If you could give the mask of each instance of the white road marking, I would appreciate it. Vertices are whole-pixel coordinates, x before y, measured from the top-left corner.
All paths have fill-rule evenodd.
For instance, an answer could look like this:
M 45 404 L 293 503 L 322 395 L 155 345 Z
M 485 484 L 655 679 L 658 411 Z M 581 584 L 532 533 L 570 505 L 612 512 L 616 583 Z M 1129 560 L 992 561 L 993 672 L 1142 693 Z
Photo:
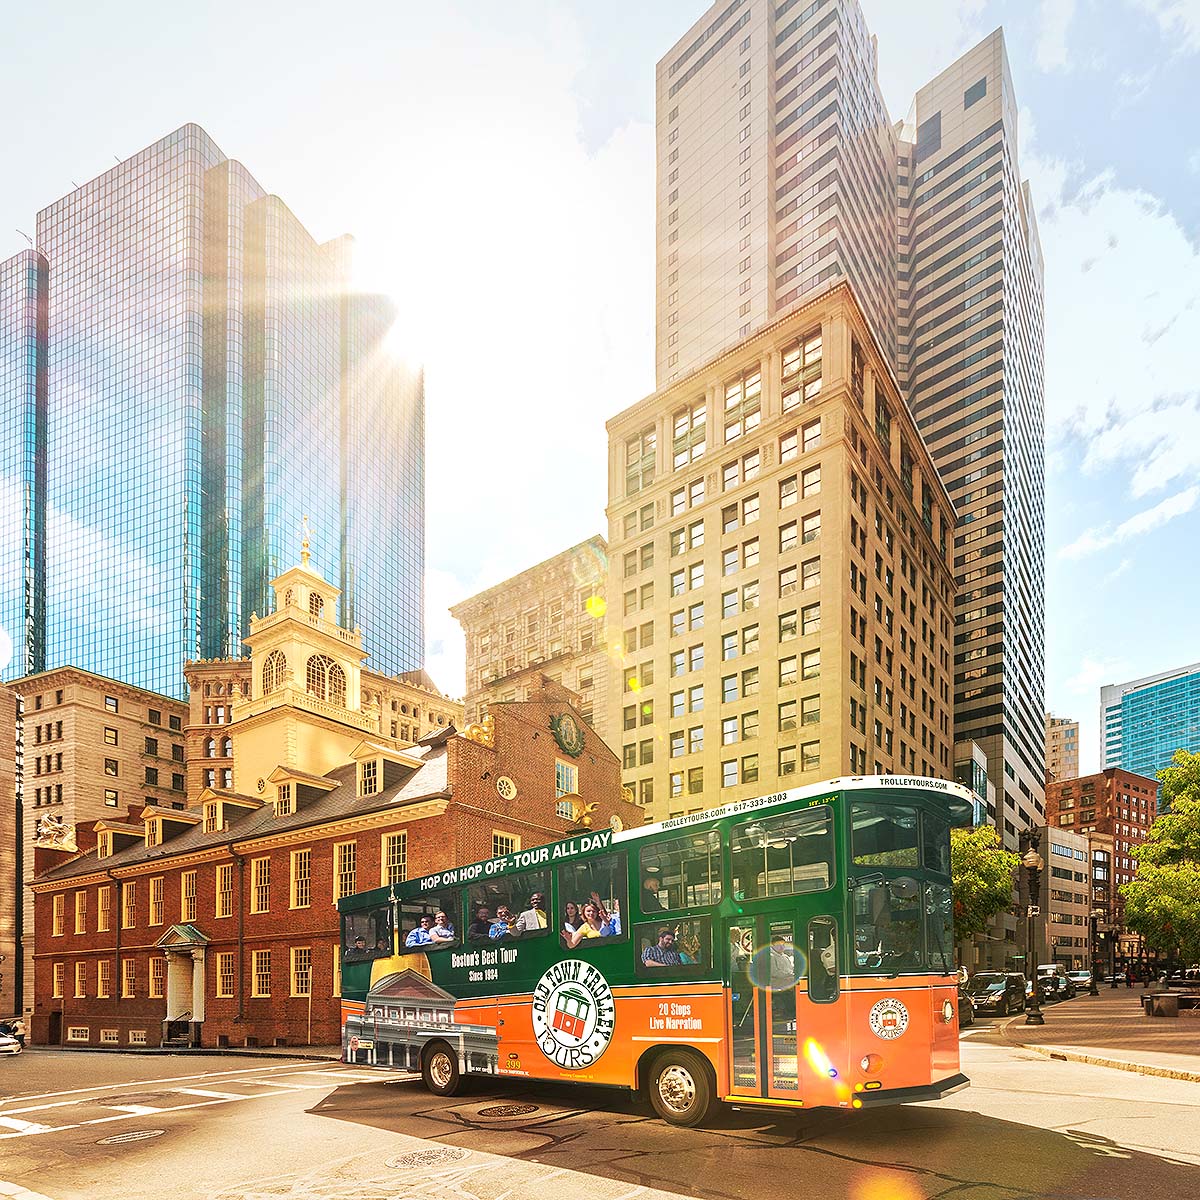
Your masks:
M 174 1082 L 232 1076 L 260 1074 L 266 1071 L 281 1072 L 296 1071 L 296 1064 L 284 1064 L 274 1067 L 257 1067 L 232 1070 L 206 1072 L 172 1077 L 162 1077 L 154 1079 L 130 1081 L 84 1088 L 12 1096 L 1 1102 L 5 1104 L 20 1100 L 37 1099 L 59 1096 L 77 1095 L 87 1092 L 156 1085 L 162 1086 Z
M 49 1131 L 52 1127 L 43 1125 L 33 1122 L 23 1121 L 7 1117 L 0 1117 L 0 1127 L 10 1128 L 21 1134 L 39 1133 Z M 18 1134 L 7 1134 L 0 1137 L 16 1136 Z
M 281 1091 L 328 1090 L 336 1086 L 332 1082 L 286 1083 L 265 1079 L 238 1078 L 230 1081 L 236 1085 L 279 1090 L 249 1092 L 245 1094 L 211 1092 L 204 1089 L 182 1089 L 171 1087 L 172 1080 L 151 1081 L 163 1084 L 162 1091 L 213 1097 L 192 1103 L 160 1108 L 142 1105 L 99 1104 L 103 1107 L 121 1110 L 112 1115 L 53 1126 L 43 1125 L 0 1114 L 0 1127 L 9 1128 L 12 1132 L 0 1133 L 0 1140 L 40 1134 L 62 1132 L 82 1127 L 128 1120 L 137 1116 L 154 1115 L 160 1117 L 216 1105 L 281 1096 Z M 96 1098 L 81 1097 L 75 1100 L 40 1106 L 32 1106 L 17 1111 L 28 1112 L 36 1109 L 96 1105 L 100 1103 Z M 392 1071 L 369 1076 L 371 1080 L 388 1081 L 405 1077 Z M 293 1074 L 317 1074 L 313 1072 L 293 1072 Z M 346 1079 L 350 1083 L 360 1082 L 354 1079 Z

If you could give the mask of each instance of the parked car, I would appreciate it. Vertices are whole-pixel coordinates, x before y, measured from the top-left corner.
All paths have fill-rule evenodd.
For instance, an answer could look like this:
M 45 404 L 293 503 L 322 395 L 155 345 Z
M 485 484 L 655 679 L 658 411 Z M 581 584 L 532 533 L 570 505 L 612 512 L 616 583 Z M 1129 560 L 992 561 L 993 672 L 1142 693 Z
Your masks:
M 1022 974 L 1001 972 L 981 972 L 972 977 L 967 987 L 977 1013 L 1003 1016 L 1022 1011 L 1025 1005 L 1026 981 Z
M 0 1035 L 0 1054 L 18 1054 L 22 1052 L 22 1047 L 15 1037 L 7 1035 Z
M 11 1018 L 0 1020 L 0 1036 L 5 1036 L 15 1039 L 20 1047 L 24 1047 L 26 1039 L 26 1028 L 24 1020 L 20 1016 Z
M 960 983 L 958 987 L 958 1016 L 960 1029 L 973 1025 L 975 1018 L 975 1007 L 972 997 L 964 984 Z

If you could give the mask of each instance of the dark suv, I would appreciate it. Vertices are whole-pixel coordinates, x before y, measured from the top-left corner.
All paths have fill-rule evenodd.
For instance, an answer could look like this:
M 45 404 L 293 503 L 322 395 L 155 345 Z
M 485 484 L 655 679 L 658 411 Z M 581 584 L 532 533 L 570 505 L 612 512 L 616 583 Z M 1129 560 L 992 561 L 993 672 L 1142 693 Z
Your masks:
M 1025 977 L 1020 973 L 980 972 L 971 978 L 967 987 L 976 1011 L 980 1015 L 989 1014 L 1004 1016 L 1025 1010 L 1026 984 Z

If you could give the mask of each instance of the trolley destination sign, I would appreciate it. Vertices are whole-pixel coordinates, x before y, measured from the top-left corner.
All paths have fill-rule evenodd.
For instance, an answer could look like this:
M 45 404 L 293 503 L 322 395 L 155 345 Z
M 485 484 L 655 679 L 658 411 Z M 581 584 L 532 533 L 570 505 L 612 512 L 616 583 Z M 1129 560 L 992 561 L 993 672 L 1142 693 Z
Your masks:
M 613 835 L 611 829 L 575 836 L 564 840 L 514 852 L 481 862 L 454 868 L 421 878 L 416 885 L 420 893 L 448 886 L 454 886 L 500 875 L 512 870 L 522 870 L 568 859 L 607 848 L 611 843 Z

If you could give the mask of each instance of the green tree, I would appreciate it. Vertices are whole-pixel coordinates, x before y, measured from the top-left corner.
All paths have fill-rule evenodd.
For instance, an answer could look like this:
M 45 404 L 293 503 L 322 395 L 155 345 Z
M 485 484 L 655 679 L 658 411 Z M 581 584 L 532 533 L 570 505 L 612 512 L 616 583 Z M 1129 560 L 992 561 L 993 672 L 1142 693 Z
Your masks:
M 1160 951 L 1179 954 L 1189 965 L 1200 961 L 1200 754 L 1177 750 L 1170 766 L 1159 773 L 1166 812 L 1152 823 L 1146 842 L 1132 851 L 1138 870 L 1133 880 L 1121 886 L 1126 926 L 1142 935 L 1149 946 Z
M 973 829 L 956 828 L 951 831 L 951 865 L 955 934 L 960 940 L 984 932 L 995 915 L 1011 906 L 1013 899 L 1013 878 L 1019 864 L 1019 856 L 1004 848 L 995 827 L 985 824 Z

